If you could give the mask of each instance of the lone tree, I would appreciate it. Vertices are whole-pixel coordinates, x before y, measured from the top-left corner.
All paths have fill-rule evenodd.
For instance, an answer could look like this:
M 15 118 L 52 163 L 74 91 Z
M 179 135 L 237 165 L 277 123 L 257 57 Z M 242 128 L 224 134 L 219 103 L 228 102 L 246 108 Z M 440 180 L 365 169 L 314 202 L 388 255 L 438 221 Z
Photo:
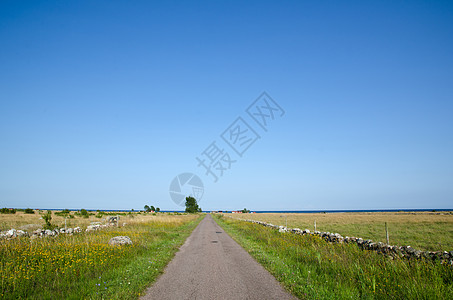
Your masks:
M 193 213 L 200 212 L 202 211 L 200 207 L 199 207 L 195 198 L 190 196 L 188 197 L 186 197 L 185 207 L 186 206 L 185 212 L 189 213 Z

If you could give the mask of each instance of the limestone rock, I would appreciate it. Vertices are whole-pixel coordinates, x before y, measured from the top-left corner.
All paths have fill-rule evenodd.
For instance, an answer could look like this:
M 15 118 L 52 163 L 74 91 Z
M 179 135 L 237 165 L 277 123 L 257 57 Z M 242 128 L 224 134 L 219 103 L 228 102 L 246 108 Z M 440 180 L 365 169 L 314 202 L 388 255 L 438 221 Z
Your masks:
M 28 233 L 22 230 L 17 230 L 16 234 L 17 234 L 18 237 L 24 236 L 28 236 Z
M 13 238 L 17 236 L 17 231 L 15 229 L 11 229 L 6 232 L 6 237 L 9 238 Z
M 112 238 L 111 238 L 108 244 L 113 246 L 116 245 L 128 245 L 126 244 L 132 245 L 133 243 L 131 239 L 127 236 L 117 236 Z
M 287 232 L 287 228 L 283 226 L 279 226 L 279 232 L 284 233 L 282 232 Z
M 99 229 L 100 227 L 100 225 L 90 225 L 88 226 L 87 227 L 86 232 L 95 231 Z
M 41 236 L 43 233 L 44 232 L 40 229 L 38 229 L 34 231 L 33 234 L 34 235 Z

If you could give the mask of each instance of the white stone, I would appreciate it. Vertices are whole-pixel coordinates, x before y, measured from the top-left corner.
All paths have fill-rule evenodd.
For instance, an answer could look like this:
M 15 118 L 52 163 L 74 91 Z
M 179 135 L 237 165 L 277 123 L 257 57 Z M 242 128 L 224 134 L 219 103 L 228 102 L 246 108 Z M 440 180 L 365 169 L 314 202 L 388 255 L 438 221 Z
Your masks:
M 117 236 L 112 238 L 111 238 L 108 244 L 113 246 L 114 245 L 122 245 L 133 244 L 131 239 L 127 236 Z
M 16 231 L 17 232 L 15 229 L 11 229 L 7 231 L 6 234 L 7 238 L 12 238 L 17 236 L 17 235 Z
M 18 235 L 16 236 L 23 236 L 28 235 L 25 231 L 21 230 L 17 230 L 16 234 Z

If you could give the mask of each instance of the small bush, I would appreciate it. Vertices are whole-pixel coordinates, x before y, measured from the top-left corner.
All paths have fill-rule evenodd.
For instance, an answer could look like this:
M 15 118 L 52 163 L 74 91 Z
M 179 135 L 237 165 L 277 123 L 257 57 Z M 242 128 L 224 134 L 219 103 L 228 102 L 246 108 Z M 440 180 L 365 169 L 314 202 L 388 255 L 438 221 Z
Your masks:
M 70 213 L 71 212 L 67 209 L 65 209 L 60 212 L 55 212 L 55 216 L 56 215 L 64 217 L 67 217 Z
M 10 208 L 2 208 L 1 210 L 0 208 L 0 213 L 5 214 L 14 214 L 16 213 L 16 209 Z
M 29 208 L 28 208 L 24 210 L 24 213 L 27 214 L 34 214 L 35 213 L 33 209 Z
M 49 209 L 47 212 L 48 213 L 43 214 L 42 217 L 45 222 L 45 224 L 43 228 L 46 229 L 53 230 L 56 226 L 51 224 L 52 217 L 52 213 Z
M 90 215 L 95 215 L 91 213 L 92 214 L 88 213 L 89 212 L 85 209 L 81 209 L 81 210 L 74 213 L 77 216 L 85 218 L 89 218 Z

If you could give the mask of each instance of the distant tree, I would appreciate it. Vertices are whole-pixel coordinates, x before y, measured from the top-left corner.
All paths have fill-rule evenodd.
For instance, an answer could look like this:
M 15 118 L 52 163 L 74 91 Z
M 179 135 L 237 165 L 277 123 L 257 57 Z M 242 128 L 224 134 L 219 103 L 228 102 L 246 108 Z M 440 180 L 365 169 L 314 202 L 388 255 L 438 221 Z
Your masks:
M 28 208 L 24 210 L 24 213 L 27 214 L 34 214 L 34 210 L 30 208 Z
M 145 212 L 150 212 L 151 210 L 151 208 L 147 205 L 145 205 L 144 208 Z
M 199 207 L 195 198 L 190 196 L 188 197 L 186 197 L 185 207 L 186 206 L 185 212 L 190 213 L 192 213 L 201 212 L 201 208 Z
M 158 207 L 156 207 L 156 212 L 160 212 L 160 208 Z
M 149 207 L 151 208 L 151 211 L 156 211 L 155 207 L 153 206 Z
M 250 210 L 248 210 L 245 208 L 240 212 L 245 213 L 250 213 Z

